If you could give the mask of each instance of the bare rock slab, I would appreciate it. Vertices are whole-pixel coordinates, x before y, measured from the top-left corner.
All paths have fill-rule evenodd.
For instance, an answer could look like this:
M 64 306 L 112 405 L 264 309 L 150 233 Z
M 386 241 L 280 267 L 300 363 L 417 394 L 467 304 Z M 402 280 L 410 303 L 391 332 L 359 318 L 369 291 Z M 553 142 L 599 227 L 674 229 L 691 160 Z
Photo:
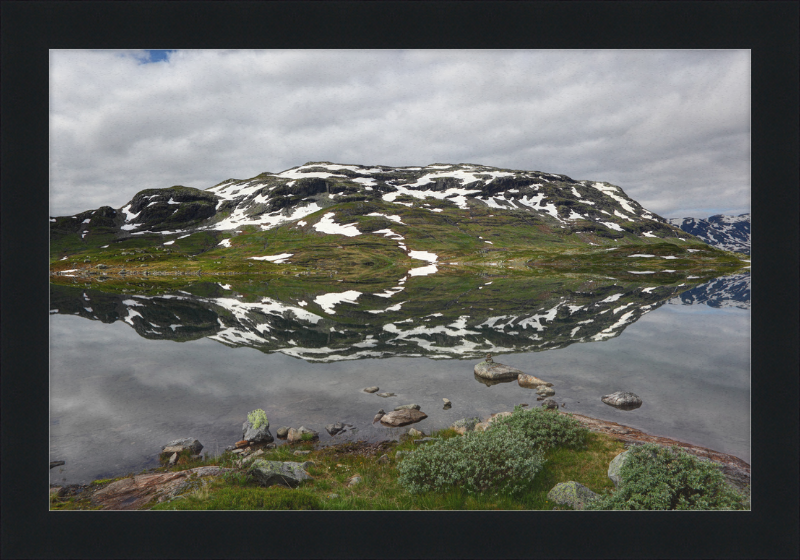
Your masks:
M 401 409 L 401 410 L 389 412 L 381 417 L 380 423 L 386 426 L 395 427 L 399 427 L 418 422 L 428 417 L 427 414 L 415 409 Z
M 493 381 L 510 381 L 518 378 L 520 374 L 525 374 L 521 370 L 508 366 L 499 363 L 483 361 L 474 366 L 474 374 L 481 378 Z

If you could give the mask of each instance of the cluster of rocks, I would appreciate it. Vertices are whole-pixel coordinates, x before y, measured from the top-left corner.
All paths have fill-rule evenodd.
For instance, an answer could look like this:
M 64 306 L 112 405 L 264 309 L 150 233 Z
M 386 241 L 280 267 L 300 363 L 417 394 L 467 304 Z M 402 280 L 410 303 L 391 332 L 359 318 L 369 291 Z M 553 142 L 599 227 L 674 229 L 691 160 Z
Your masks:
M 171 466 L 177 463 L 179 455 L 184 454 L 189 454 L 191 459 L 201 459 L 200 453 L 204 446 L 196 439 L 191 437 L 171 441 L 162 447 L 159 457 L 162 462 L 166 462 Z
M 517 380 L 519 386 L 535 390 L 543 408 L 557 410 L 560 405 L 551 397 L 555 395 L 555 391 L 552 387 L 553 383 L 545 381 L 534 376 L 527 374 L 516 368 L 494 362 L 491 354 L 487 354 L 485 360 L 474 366 L 474 374 L 476 379 L 487 386 Z M 601 401 L 622 410 L 632 410 L 638 408 L 643 404 L 641 398 L 634 393 L 618 391 L 601 397 Z M 565 407 L 567 403 L 562 403 L 560 407 Z

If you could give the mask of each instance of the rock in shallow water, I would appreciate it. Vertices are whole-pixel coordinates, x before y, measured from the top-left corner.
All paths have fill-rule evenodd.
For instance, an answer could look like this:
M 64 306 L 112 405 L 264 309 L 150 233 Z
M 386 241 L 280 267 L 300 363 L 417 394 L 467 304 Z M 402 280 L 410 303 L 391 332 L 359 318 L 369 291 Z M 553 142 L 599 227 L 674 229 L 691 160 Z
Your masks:
M 518 383 L 521 387 L 530 388 L 536 388 L 542 386 L 549 387 L 553 385 L 552 383 L 542 380 L 537 377 L 523 373 L 519 375 L 517 379 Z
M 414 409 L 403 409 L 398 411 L 394 411 L 382 416 L 380 420 L 381 424 L 393 427 L 397 427 L 415 423 L 427 418 L 426 414 Z
M 373 387 L 369 387 L 362 389 L 363 392 L 372 393 L 378 392 L 379 388 L 380 387 L 374 386 Z
M 636 394 L 629 392 L 623 392 L 620 391 L 601 397 L 602 402 L 620 409 L 627 410 L 636 409 L 642 405 L 642 399 Z
M 484 361 L 474 365 L 474 374 L 479 377 L 490 380 L 495 381 L 512 380 L 517 379 L 520 374 L 525 374 L 521 370 L 498 363 Z
M 551 398 L 547 398 L 542 401 L 541 405 L 543 408 L 550 409 L 558 409 L 559 407 L 558 403 L 554 400 Z
M 536 391 L 539 396 L 547 397 L 555 395 L 555 391 L 550 387 L 544 386 L 540 386 L 536 388 Z

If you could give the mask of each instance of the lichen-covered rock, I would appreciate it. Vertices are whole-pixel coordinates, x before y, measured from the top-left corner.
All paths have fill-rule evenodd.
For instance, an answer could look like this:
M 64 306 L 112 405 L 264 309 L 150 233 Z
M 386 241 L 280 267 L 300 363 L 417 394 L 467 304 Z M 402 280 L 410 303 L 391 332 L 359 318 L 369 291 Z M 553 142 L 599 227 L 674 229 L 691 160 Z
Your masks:
M 274 439 L 269 430 L 269 423 L 267 420 L 266 425 L 263 425 L 258 428 L 254 428 L 251 422 L 249 420 L 244 422 L 242 428 L 243 434 L 242 439 L 249 442 L 260 443 L 271 443 Z
M 631 410 L 640 407 L 642 404 L 642 399 L 636 394 L 629 392 L 623 392 L 619 391 L 608 395 L 604 395 L 601 399 L 606 404 L 625 410 Z
M 251 476 L 261 485 L 266 487 L 274 485 L 281 485 L 290 488 L 297 487 L 302 480 L 310 479 L 311 477 L 305 470 L 306 463 L 291 462 L 269 461 L 262 459 L 257 459 L 248 468 L 247 473 Z
M 548 499 L 559 504 L 568 505 L 576 510 L 582 510 L 592 500 L 597 497 L 597 494 L 581 484 L 574 481 L 567 481 L 569 482 L 560 483 L 553 487 L 547 495 Z
M 542 386 L 549 387 L 553 385 L 553 384 L 540 379 L 532 375 L 522 373 L 517 377 L 518 383 L 521 387 L 530 388 L 536 388 Z
M 525 374 L 521 370 L 508 366 L 499 363 L 483 361 L 474 366 L 474 374 L 481 378 L 493 381 L 513 380 L 518 378 L 519 374 Z
M 450 427 L 460 434 L 463 435 L 468 431 L 474 430 L 475 426 L 481 422 L 481 419 L 477 417 L 471 418 L 465 418 L 455 421 Z
M 418 422 L 428 417 L 426 414 L 414 409 L 403 409 L 398 411 L 393 411 L 382 416 L 380 423 L 387 426 L 398 427 Z
M 617 487 L 621 483 L 620 470 L 627 459 L 629 455 L 629 451 L 624 451 L 618 455 L 610 462 L 608 472 L 608 476 Z

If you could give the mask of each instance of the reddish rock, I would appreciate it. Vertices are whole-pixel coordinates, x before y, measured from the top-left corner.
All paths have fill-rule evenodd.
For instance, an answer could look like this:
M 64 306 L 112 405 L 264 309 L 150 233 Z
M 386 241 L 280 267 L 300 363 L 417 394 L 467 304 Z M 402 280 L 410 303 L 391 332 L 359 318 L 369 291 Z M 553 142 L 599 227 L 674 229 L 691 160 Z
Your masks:
M 247 447 L 249 443 L 248 440 L 241 440 L 236 442 L 234 447 L 238 449 L 238 448 L 242 448 Z
M 139 475 L 114 482 L 94 493 L 91 499 L 92 505 L 99 506 L 106 510 L 135 510 L 140 509 L 154 501 L 161 502 L 177 495 L 191 477 L 217 476 L 227 471 L 234 471 L 234 469 L 210 466 L 191 469 L 186 471 Z

